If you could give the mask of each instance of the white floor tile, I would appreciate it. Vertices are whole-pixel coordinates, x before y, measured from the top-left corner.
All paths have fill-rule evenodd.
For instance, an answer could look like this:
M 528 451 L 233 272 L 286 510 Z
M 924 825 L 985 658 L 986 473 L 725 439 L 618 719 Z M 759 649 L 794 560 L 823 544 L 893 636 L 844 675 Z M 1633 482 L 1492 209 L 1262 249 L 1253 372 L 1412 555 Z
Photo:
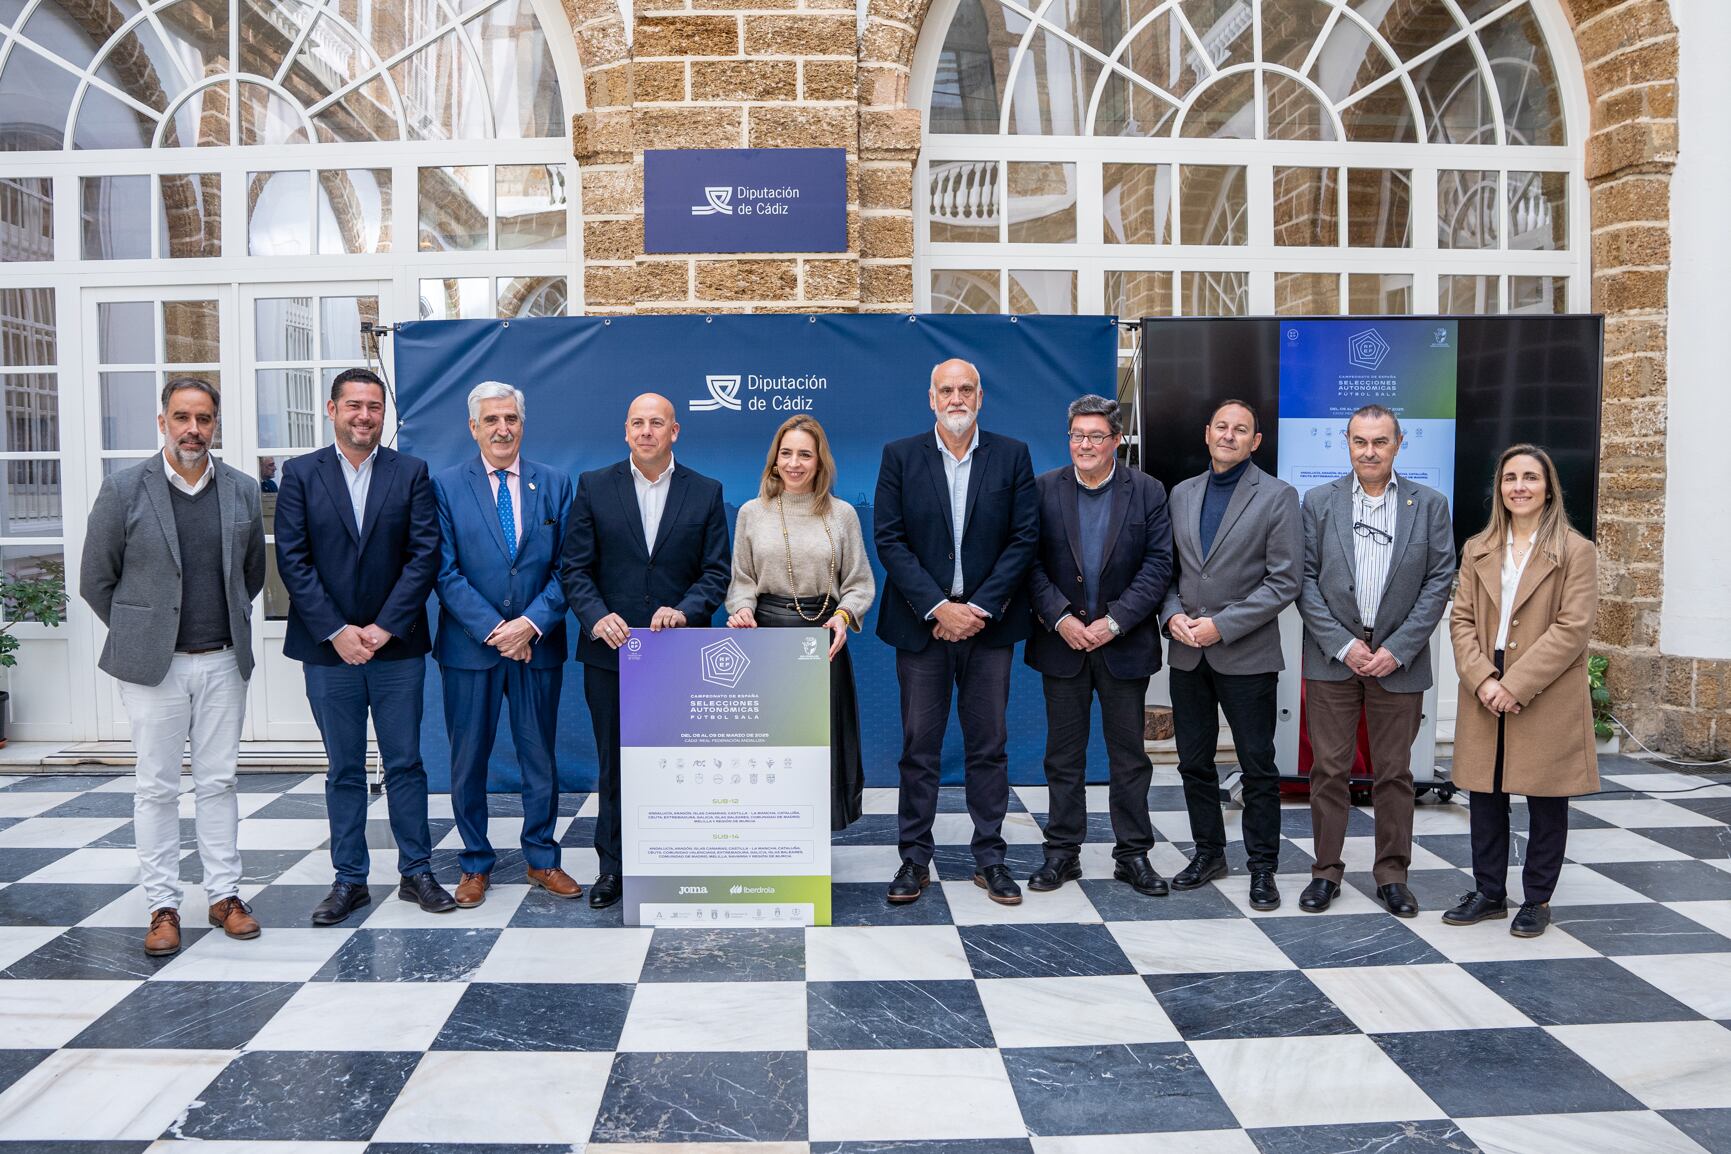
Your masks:
M 1317 1125 L 1441 1118 L 1445 1116 L 1422 1091 L 1368 1036 L 1356 1035 L 1192 1042 L 1191 1048 L 1226 1103 L 1244 1128 Z M 1328 1083 L 1343 1092 L 1318 1093 L 1317 1072 L 1326 1070 Z
M 1574 808 L 1624 829 L 1717 826 L 1722 824 L 1709 817 L 1665 800 L 1636 798 L 1623 800 L 1583 800 L 1570 803 Z M 1570 831 L 1571 843 L 1576 834 L 1582 831 Z
M 329 886 L 335 881 L 335 873 L 328 849 L 314 849 L 279 876 L 275 884 L 290 885 Z M 375 902 L 385 897 L 384 888 L 399 885 L 400 877 L 396 869 L 397 853 L 395 848 L 372 850 L 369 856 L 368 886 L 373 889 Z
M 254 981 L 289 982 L 310 980 L 330 959 L 354 931 L 340 927 L 298 929 L 267 929 L 258 938 L 248 941 L 234 940 L 219 932 L 206 935 L 188 947 L 157 975 L 154 980 L 194 981 Z
M 1649 903 L 1650 899 L 1640 893 L 1585 865 L 1566 862 L 1561 868 L 1557 886 L 1551 902 L 1556 906 Z M 1510 869 L 1505 885 L 1512 911 L 1524 898 L 1521 868 Z M 1571 831 L 1571 837 L 1580 831 Z
M 1563 1150 L 1571 1154 L 1708 1154 L 1704 1149 L 1656 1113 L 1638 1111 L 1470 1118 L 1457 1123 L 1483 1154 L 1555 1154 Z
M 313 850 L 325 844 L 330 838 L 329 823 L 323 819 L 284 818 L 280 819 L 257 818 L 241 821 L 237 839 L 240 850 Z
M 365 926 L 369 929 L 398 929 L 505 928 L 531 888 L 526 885 L 502 885 L 489 888 L 482 905 L 467 909 L 459 909 L 445 913 L 429 913 L 415 903 L 399 900 L 394 894 L 385 900 L 377 902 L 377 909 L 366 919 Z
M 466 987 L 464 983 L 436 983 L 313 982 L 304 984 L 248 1044 L 247 1049 L 279 1051 L 423 1051 L 430 1047 Z
M 130 848 L 86 848 L 77 850 L 50 863 L 21 880 L 33 883 L 86 884 L 116 884 L 137 885 L 140 879 L 140 864 L 137 850 Z
M 1436 805 L 1422 804 L 1414 807 L 1413 831 L 1416 836 L 1466 834 L 1470 832 L 1470 813 L 1466 806 L 1457 802 Z
M 976 985 L 999 1048 L 1111 1045 L 1178 1041 L 1182 1038 L 1141 977 L 1133 975 L 980 980 Z
M 587 1134 L 595 1121 L 613 1057 L 606 1053 L 438 1052 L 429 1053 L 423 1058 L 373 1136 L 375 1142 L 502 1143 L 570 1143 L 573 1135 Z
M 1457 963 L 1600 957 L 1598 953 L 1554 924 L 1539 939 L 1514 938 L 1508 931 L 1508 920 L 1498 920 L 1462 927 L 1447 925 L 1434 913 L 1422 913 L 1419 917 L 1404 923 L 1415 933 L 1451 961 Z
M 364 1142 L 282 1141 L 275 1142 L 241 1141 L 178 1140 L 167 1139 L 154 1142 L 145 1150 L 145 1154 L 364 1154 L 368 1144 Z
M 64 932 L 62 927 L 0 926 L 0 970 L 8 967 L 20 959 L 32 953 Z
M 156 1140 L 235 1056 L 228 1051 L 75 1049 L 57 1051 L 25 1074 L 0 1096 L 0 1134 L 13 1141 L 90 1140 Z
M 81 848 L 109 834 L 129 822 L 130 818 L 50 818 L 34 817 L 0 831 L 0 848 Z
M 136 785 L 135 775 L 128 773 L 105 782 L 87 791 L 93 793 L 123 793 L 130 794 L 134 793 Z
M 808 927 L 805 931 L 806 980 L 810 981 L 894 981 L 971 980 L 973 974 L 955 926 Z
M 1606 786 L 1619 785 L 1642 792 L 1674 793 L 1679 792 L 1681 796 L 1710 798 L 1731 796 L 1731 786 L 1709 784 L 1706 779 L 1690 775 L 1664 772 L 1649 773 L 1603 774 L 1603 782 Z
M 83 920 L 80 925 L 88 927 L 145 927 L 149 923 L 150 903 L 142 886 L 137 886 Z M 183 882 L 180 906 L 183 927 L 200 928 L 207 924 L 207 914 L 210 903 L 208 895 L 199 883 Z M 264 887 L 254 885 L 241 887 L 238 895 L 248 901 Z M 270 933 L 273 927 L 265 927 L 265 932 Z
M 869 787 L 862 790 L 862 814 L 890 815 L 898 813 L 899 790 L 895 788 Z
M 140 982 L 95 980 L 34 980 L 0 982 L 0 1049 L 43 1049 L 63 1046 L 139 986 Z
M 1646 1023 L 1548 1027 L 1553 1035 L 1651 1109 L 1723 1109 L 1731 1106 L 1731 1030 L 1713 1021 L 1694 1022 Z
M 1097 923 L 1102 920 L 1079 885 L 1068 884 L 1053 892 L 1035 893 L 1027 889 L 1023 879 L 1023 902 L 1017 906 L 1004 906 L 990 900 L 985 889 L 975 884 L 969 875 L 968 879 L 941 882 L 954 925 L 1047 923 L 1052 922 Z
M 653 930 L 648 928 L 516 928 L 504 930 L 475 976 L 475 981 L 502 982 L 592 983 L 635 983 L 641 974 Z
M 1294 963 L 1250 921 L 1233 919 L 1111 922 L 1107 927 L 1139 974 L 1162 974 L 1208 972 L 1233 972 L 1295 969 Z
M 932 836 L 936 845 L 970 845 L 975 831 L 973 820 L 969 813 L 938 813 L 933 820 Z M 1044 840 L 1044 834 L 1030 813 L 1011 812 L 1006 815 L 1000 830 L 1001 835 L 1007 844 L 1041 844 Z
M 838 845 L 831 848 L 831 878 L 835 883 L 868 882 L 886 886 L 902 865 L 898 848 L 893 845 Z
M 720 983 L 659 982 L 638 984 L 618 1046 L 620 1052 L 711 1051 L 799 1051 L 807 1045 L 806 991 L 803 982 L 742 982 Z
M 1249 897 L 1250 876 L 1245 872 L 1236 872 L 1210 883 L 1249 917 L 1257 919 L 1273 917 L 1315 917 L 1304 912 L 1298 905 L 1298 897 L 1311 880 L 1311 875 L 1307 872 L 1275 875 L 1282 901 L 1280 907 L 1271 911 L 1256 911 L 1250 906 Z M 1360 914 L 1385 912 L 1385 908 L 1353 885 L 1343 885 L 1340 892 L 1330 904 L 1329 914 Z
M 1347 873 L 1372 873 L 1376 858 L 1375 838 L 1371 835 L 1346 837 L 1343 841 L 1341 860 Z M 1416 842 L 1411 847 L 1410 871 L 1455 869 L 1450 862 Z M 1314 858 L 1314 843 L 1311 837 L 1298 837 L 1289 839 L 1306 854 Z
M 1726 937 L 1731 938 L 1731 900 L 1665 903 L 1670 908 Z
M 1321 968 L 1307 971 L 1307 975 L 1364 1033 L 1377 1033 L 1527 1027 L 1533 1024 L 1527 1017 L 1463 969 L 1450 965 Z
M 1076 1136 L 1043 1138 L 1035 1137 L 1030 1140 L 1034 1154 L 1260 1154 L 1258 1146 L 1244 1130 L 1229 1130 L 1120 1135 Z
M 1581 863 L 1686 860 L 1689 855 L 1625 829 L 1610 828 L 1606 829 L 1572 829 L 1568 831 L 1566 855 L 1571 861 Z
M 19 819 L 35 817 L 79 796 L 77 792 L 58 792 L 12 791 L 0 791 L 0 819 L 15 818 Z
M 1684 1004 L 1710 1018 L 1731 1021 L 1731 953 L 1694 953 L 1690 954 L 1627 956 L 1614 959 L 1617 963 Z
M 942 1049 L 934 1050 L 812 1051 L 807 1056 L 810 1107 L 809 1136 L 812 1142 L 857 1141 L 938 1141 L 969 1138 L 1025 1138 L 1027 1132 L 1001 1056 L 996 1050 Z M 906 1093 L 911 1072 L 917 1077 L 921 1093 Z M 862 1108 L 863 1103 L 893 1103 L 893 1108 Z

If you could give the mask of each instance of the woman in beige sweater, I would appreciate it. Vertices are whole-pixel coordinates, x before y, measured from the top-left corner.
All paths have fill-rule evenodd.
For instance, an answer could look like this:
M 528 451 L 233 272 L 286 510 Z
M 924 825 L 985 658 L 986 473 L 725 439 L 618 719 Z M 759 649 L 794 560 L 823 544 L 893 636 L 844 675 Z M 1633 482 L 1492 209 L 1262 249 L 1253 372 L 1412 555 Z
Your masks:
M 830 629 L 832 789 L 832 830 L 845 828 L 860 815 L 863 781 L 858 711 L 850 659 L 845 647 L 849 631 L 858 632 L 876 591 L 856 510 L 832 496 L 836 467 L 823 430 L 816 420 L 799 414 L 781 424 L 770 447 L 758 497 L 740 507 L 734 538 L 732 580 L 725 600 L 730 628 L 783 627 Z

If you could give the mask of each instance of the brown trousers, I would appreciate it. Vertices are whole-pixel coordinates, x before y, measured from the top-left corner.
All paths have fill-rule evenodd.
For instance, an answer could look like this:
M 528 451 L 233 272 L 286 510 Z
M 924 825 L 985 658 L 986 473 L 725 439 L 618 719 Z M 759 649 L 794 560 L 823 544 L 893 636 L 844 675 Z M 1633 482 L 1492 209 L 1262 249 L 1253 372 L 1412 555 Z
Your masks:
M 1414 796 L 1410 749 L 1421 725 L 1423 694 L 1387 692 L 1376 679 L 1354 676 L 1342 681 L 1305 680 L 1305 713 L 1313 757 L 1310 784 L 1314 858 L 1312 877 L 1340 883 L 1344 874 L 1343 849 L 1351 807 L 1349 778 L 1354 758 L 1361 709 L 1368 728 L 1373 776 L 1372 794 L 1375 828 L 1374 879 L 1377 885 L 1406 882 L 1411 856 Z

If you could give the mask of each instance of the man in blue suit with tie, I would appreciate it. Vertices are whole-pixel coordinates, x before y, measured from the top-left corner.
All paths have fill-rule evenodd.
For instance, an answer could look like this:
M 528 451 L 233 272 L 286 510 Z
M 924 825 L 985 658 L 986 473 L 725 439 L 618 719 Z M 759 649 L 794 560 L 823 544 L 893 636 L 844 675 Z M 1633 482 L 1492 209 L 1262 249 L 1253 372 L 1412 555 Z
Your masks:
M 589 895 L 592 908 L 609 907 L 622 898 L 622 845 L 619 767 L 620 706 L 617 650 L 636 628 L 708 627 L 725 596 L 732 570 L 727 523 L 720 483 L 674 462 L 672 449 L 680 431 L 671 401 L 648 392 L 632 400 L 625 427 L 628 460 L 580 475 L 560 559 L 560 577 L 568 602 L 580 625 L 576 656 L 584 665 L 585 698 L 591 713 L 599 764 L 599 812 L 594 836 L 600 871 Z
M 442 539 L 437 586 L 441 607 L 434 657 L 442 669 L 444 709 L 452 759 L 452 799 L 455 821 L 464 843 L 455 903 L 465 909 L 483 903 L 496 857 L 488 838 L 488 770 L 502 699 L 509 703 L 513 738 L 520 768 L 523 811 L 521 842 L 529 882 L 559 897 L 576 898 L 583 889 L 560 868 L 561 854 L 554 832 L 559 798 L 555 746 L 557 713 L 566 656 L 566 599 L 556 569 L 573 488 L 567 474 L 520 456 L 525 415 L 524 393 L 509 384 L 487 380 L 468 395 L 469 428 L 481 455 L 439 473 L 433 479 Z
M 314 925 L 335 925 L 369 902 L 366 821 L 368 798 L 365 767 L 369 707 L 383 762 L 391 831 L 398 848 L 399 896 L 431 912 L 449 912 L 456 903 L 431 874 L 426 779 L 419 748 L 426 655 L 430 648 L 426 606 L 437 573 L 440 548 L 438 517 L 426 462 L 379 445 L 385 414 L 385 391 L 380 377 L 365 369 L 348 369 L 336 375 L 327 408 L 336 444 L 288 461 L 282 470 L 274 524 L 279 573 L 290 599 L 283 653 L 303 663 L 308 698 L 329 760 L 325 786 L 335 884 L 311 915 Z

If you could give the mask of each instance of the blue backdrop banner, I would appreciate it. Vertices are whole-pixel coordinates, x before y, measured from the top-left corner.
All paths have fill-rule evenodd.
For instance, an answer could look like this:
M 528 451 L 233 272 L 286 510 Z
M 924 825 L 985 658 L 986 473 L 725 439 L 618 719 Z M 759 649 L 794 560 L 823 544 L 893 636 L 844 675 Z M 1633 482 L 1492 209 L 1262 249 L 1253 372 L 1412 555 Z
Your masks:
M 507 381 L 526 392 L 525 456 L 578 474 L 625 458 L 624 414 L 634 395 L 658 391 L 675 403 L 680 429 L 674 449 L 677 462 L 722 481 L 731 529 L 739 505 L 756 496 L 769 444 L 778 424 L 795 412 L 807 412 L 824 424 L 837 461 L 836 494 L 856 507 L 871 548 L 873 497 L 883 444 L 934 427 L 926 395 L 932 367 L 956 355 L 978 365 L 984 388 L 981 426 L 1028 442 L 1037 472 L 1066 463 L 1065 406 L 1081 393 L 1114 393 L 1118 335 L 1109 317 L 845 316 L 671 316 L 415 322 L 400 326 L 394 339 L 400 449 L 426 459 L 435 472 L 479 452 L 467 429 L 466 395 L 481 380 Z M 862 634 L 850 637 L 860 702 L 867 785 L 896 785 L 901 721 L 893 652 L 874 637 L 875 609 Z M 1038 676 L 1021 664 L 1019 646 L 1008 717 L 1011 780 L 1043 782 L 1044 706 Z M 593 789 L 597 764 L 577 666 L 566 677 L 559 724 L 559 757 L 563 789 Z M 429 675 L 423 749 L 432 789 L 449 789 L 448 747 L 436 666 Z M 514 789 L 519 778 L 504 718 L 492 765 L 492 788 Z M 961 781 L 960 733 L 953 721 L 945 759 L 945 782 Z M 1090 776 L 1104 780 L 1105 757 L 1097 722 L 1089 754 Z

